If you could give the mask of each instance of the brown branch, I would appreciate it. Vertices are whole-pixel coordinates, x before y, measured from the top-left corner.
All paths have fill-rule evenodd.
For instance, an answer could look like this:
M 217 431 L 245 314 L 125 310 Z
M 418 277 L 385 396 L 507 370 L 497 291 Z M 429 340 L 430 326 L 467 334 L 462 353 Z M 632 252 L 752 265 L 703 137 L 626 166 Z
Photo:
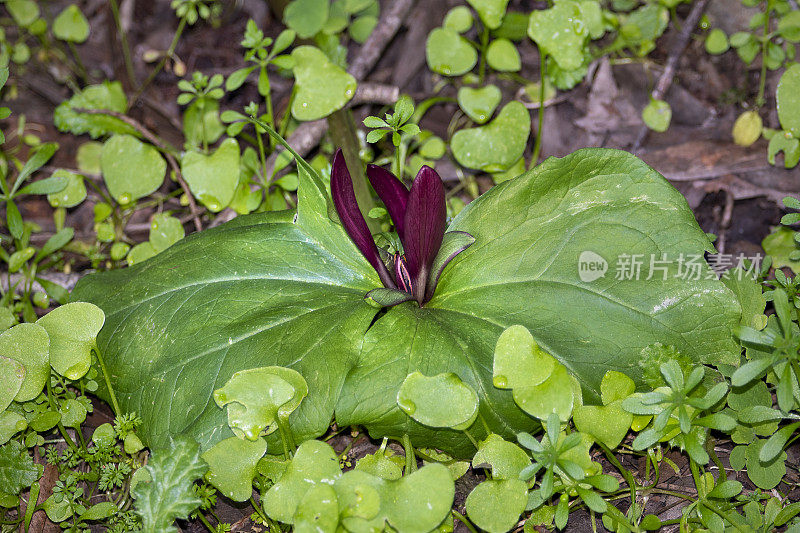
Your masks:
M 197 232 L 202 231 L 202 225 L 199 217 L 200 212 L 189 187 L 182 175 L 180 168 L 175 158 L 177 150 L 161 139 L 139 122 L 131 117 L 115 111 L 76 108 L 75 111 L 81 113 L 112 116 L 130 126 L 140 133 L 145 139 L 161 150 L 168 162 L 174 174 L 177 181 L 187 197 L 191 215 Z
M 669 53 L 664 70 L 651 93 L 652 100 L 662 100 L 672 84 L 679 61 L 690 41 L 692 32 L 697 26 L 708 4 L 708 0 L 697 0 L 688 16 L 684 21 L 682 28 L 673 45 Z M 634 153 L 639 151 L 649 132 L 647 125 L 643 125 L 640 129 L 631 149 Z

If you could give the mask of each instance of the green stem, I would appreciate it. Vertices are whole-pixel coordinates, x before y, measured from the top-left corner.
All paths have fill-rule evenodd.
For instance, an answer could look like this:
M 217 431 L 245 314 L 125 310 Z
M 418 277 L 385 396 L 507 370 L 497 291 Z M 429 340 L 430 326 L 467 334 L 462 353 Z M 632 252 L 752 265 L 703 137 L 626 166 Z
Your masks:
M 766 85 L 766 77 L 767 73 L 766 56 L 769 40 L 768 36 L 770 20 L 770 12 L 772 8 L 772 0 L 768 0 L 764 19 L 763 32 L 763 37 L 761 49 L 761 56 L 762 62 L 759 83 L 759 88 L 757 97 L 755 102 L 757 107 L 761 107 L 765 102 L 764 96 Z
M 472 525 L 470 521 L 456 510 L 451 510 L 452 514 L 453 514 L 454 518 L 458 519 L 471 533 L 478 533 L 477 529 Z
M 132 105 L 136 103 L 144 91 L 163 68 L 167 59 L 173 57 L 176 48 L 180 38 L 186 26 L 187 22 L 185 18 L 181 18 L 179 24 L 169 48 L 163 56 L 155 68 L 141 86 L 132 100 L 131 99 Z
M 480 54 L 479 75 L 479 79 L 481 84 L 483 83 L 485 78 L 486 64 L 486 55 L 488 42 L 489 38 L 488 29 L 484 24 L 480 39 Z
M 267 175 L 267 167 L 266 158 L 263 140 L 258 126 L 255 126 L 257 142 L 259 151 L 259 155 L 262 167 L 262 171 L 261 172 L 263 177 L 262 184 L 264 188 L 268 187 L 270 179 Z M 273 141 L 271 137 L 270 138 L 271 145 Z
M 266 66 L 262 66 L 259 79 L 260 80 L 262 75 L 265 81 L 265 87 L 264 92 L 266 93 L 261 95 L 265 98 L 266 112 L 266 120 L 274 129 L 274 114 L 271 96 L 271 87 Z M 270 138 L 270 147 L 274 150 L 276 145 L 274 139 Z
M 88 73 L 82 61 L 75 45 L 72 41 L 68 41 L 68 46 L 74 58 L 79 70 L 79 74 L 85 83 L 88 83 L 89 80 Z
M 622 465 L 609 448 L 599 441 L 597 444 L 599 445 L 608 459 L 612 464 L 620 473 L 626 481 L 629 487 L 631 497 L 631 501 L 636 501 L 636 495 L 637 485 L 631 473 L 625 468 Z
M 250 502 L 253 507 L 255 511 L 264 522 L 271 525 L 271 520 L 266 516 L 258 502 L 257 503 L 251 494 Z M 270 531 L 273 529 L 270 527 Z
M 73 449 L 77 449 L 78 447 L 71 437 L 70 437 L 62 423 L 58 421 L 57 426 L 66 443 Z M 48 402 L 52 411 L 58 412 L 58 409 L 54 402 L 53 397 L 52 386 L 50 377 L 46 380 L 47 396 Z
M 405 476 L 417 470 L 415 453 L 410 438 L 408 434 L 404 434 L 403 439 L 403 445 L 405 453 Z
M 477 451 L 479 449 L 479 445 L 475 438 L 473 437 L 467 429 L 464 429 L 463 432 L 474 446 Z
M 129 45 L 126 32 L 124 30 L 121 24 L 118 4 L 116 0 L 109 0 L 110 5 L 115 23 L 120 36 L 124 61 L 127 74 L 132 87 L 136 87 L 136 79 Z
M 546 70 L 546 55 L 540 47 L 539 51 L 540 57 L 540 83 L 539 98 L 538 121 L 537 132 L 531 164 L 531 168 L 537 166 L 541 150 L 542 142 L 542 138 L 543 124 L 545 108 L 544 104 L 545 96 Z
M 202 512 L 198 511 L 197 514 L 198 519 L 200 520 L 209 531 L 210 533 L 214 533 L 216 532 L 216 528 L 210 524 L 210 523 L 203 514 Z
M 98 348 L 95 345 L 94 351 L 97 357 L 104 379 L 106 385 L 108 389 L 111 402 L 116 416 L 120 416 L 122 412 L 119 405 L 113 388 L 111 384 L 110 377 L 106 368 L 103 357 Z

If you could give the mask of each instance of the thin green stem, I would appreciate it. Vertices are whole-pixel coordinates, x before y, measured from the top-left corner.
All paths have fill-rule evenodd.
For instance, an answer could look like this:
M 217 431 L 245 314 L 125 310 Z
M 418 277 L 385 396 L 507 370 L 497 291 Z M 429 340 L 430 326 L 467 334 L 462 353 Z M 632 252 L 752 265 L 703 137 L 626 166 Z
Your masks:
M 163 68 L 168 58 L 173 57 L 181 36 L 186 26 L 187 22 L 185 18 L 181 18 L 179 24 L 169 48 L 163 56 L 155 68 L 138 90 L 131 102 L 135 104 L 145 90 Z
M 484 82 L 486 69 L 486 62 L 487 48 L 489 37 L 489 32 L 488 28 L 484 25 L 481 33 L 480 40 L 480 54 L 479 75 L 479 79 L 481 84 Z
M 82 61 L 75 45 L 72 41 L 68 41 L 68 46 L 73 56 L 78 67 L 79 73 L 85 84 L 89 81 L 88 73 Z
M 535 167 L 538 163 L 542 144 L 542 138 L 543 124 L 545 108 L 544 104 L 545 96 L 546 70 L 546 55 L 540 47 L 539 51 L 540 57 L 540 81 L 538 119 L 537 134 L 534 147 L 534 150 L 531 162 L 531 167 Z
M 768 38 L 770 19 L 770 14 L 772 7 L 772 0 L 767 0 L 763 29 L 763 37 L 761 45 L 761 58 L 762 62 L 760 74 L 758 95 L 755 102 L 757 107 L 761 107 L 765 102 L 764 96 L 766 87 L 767 64 L 766 59 L 767 50 L 770 39 Z
M 111 8 L 113 16 L 120 38 L 125 66 L 128 77 L 132 87 L 136 87 L 136 79 L 129 45 L 126 32 L 124 30 L 121 24 L 119 9 L 117 0 L 109 0 L 109 4 Z
M 48 402 L 52 411 L 55 412 L 59 412 L 54 400 L 53 399 L 53 394 L 51 380 L 48 376 L 47 382 L 46 380 L 47 396 Z M 77 449 L 78 447 L 74 440 L 70 437 L 60 420 L 57 424 L 57 426 L 65 441 L 72 449 Z
M 466 428 L 465 430 L 464 428 L 463 432 L 474 446 L 477 451 L 479 449 L 479 445 L 477 441 Z
M 255 511 L 264 522 L 271 525 L 272 523 L 270 519 L 266 516 L 258 502 L 256 502 L 252 494 L 249 500 Z M 270 527 L 270 531 L 273 529 Z
M 451 510 L 453 516 L 463 524 L 472 533 L 478 533 L 478 530 L 472 525 L 470 521 L 456 510 Z
M 112 385 L 110 379 L 103 357 L 98 348 L 95 345 L 94 351 L 101 369 L 105 383 L 109 392 L 109 396 L 116 416 L 120 416 L 122 412 L 119 405 Z
M 264 188 L 268 187 L 270 179 L 267 175 L 267 166 L 264 145 L 261 133 L 258 126 L 256 124 L 255 128 L 260 160 L 262 167 L 262 184 Z M 270 143 L 274 142 L 270 136 Z

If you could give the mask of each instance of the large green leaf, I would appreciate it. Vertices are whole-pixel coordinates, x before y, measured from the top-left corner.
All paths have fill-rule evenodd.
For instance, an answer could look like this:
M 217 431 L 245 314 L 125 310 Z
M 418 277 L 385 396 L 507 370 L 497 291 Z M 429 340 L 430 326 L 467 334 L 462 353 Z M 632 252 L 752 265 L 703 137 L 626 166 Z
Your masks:
M 329 219 L 330 204 L 319 177 L 301 172 L 298 214 L 274 213 L 243 216 L 228 224 L 185 238 L 157 256 L 130 268 L 90 276 L 81 281 L 72 298 L 97 303 L 108 316 L 98 341 L 123 410 L 135 410 L 145 418 L 142 437 L 151 445 L 164 444 L 170 435 L 186 432 L 199 439 L 205 448 L 231 435 L 221 411 L 211 397 L 236 371 L 262 366 L 284 366 L 298 371 L 308 383 L 309 394 L 288 420 L 298 441 L 324 433 L 335 410 L 339 424 L 365 424 L 374 435 L 411 436 L 414 442 L 464 455 L 472 449 L 462 431 L 427 428 L 407 416 L 395 403 L 402 383 L 415 370 L 426 376 L 452 372 L 478 393 L 480 414 L 493 432 L 507 436 L 533 427 L 535 421 L 515 404 L 511 392 L 493 387 L 493 360 L 497 340 L 505 328 L 518 323 L 528 329 L 539 346 L 566 366 L 581 382 L 587 399 L 599 401 L 601 377 L 608 370 L 621 371 L 641 385 L 640 351 L 655 341 L 674 346 L 695 361 L 737 363 L 739 350 L 730 330 L 739 321 L 740 309 L 732 292 L 710 274 L 701 254 L 713 249 L 681 195 L 661 176 L 629 153 L 588 148 L 561 159 L 550 159 L 532 171 L 498 186 L 462 210 L 449 229 L 469 232 L 477 242 L 447 265 L 433 299 L 423 309 L 409 301 L 380 313 L 363 300 L 364 294 L 381 283 L 340 226 Z M 645 262 L 640 279 L 616 279 L 615 263 L 622 254 L 641 254 Z M 677 276 L 680 255 L 699 257 L 700 280 Z M 607 262 L 607 273 L 581 279 L 578 262 L 588 256 L 595 263 Z M 645 280 L 651 254 L 673 260 L 665 271 Z M 482 423 L 471 427 L 477 436 L 484 432 Z

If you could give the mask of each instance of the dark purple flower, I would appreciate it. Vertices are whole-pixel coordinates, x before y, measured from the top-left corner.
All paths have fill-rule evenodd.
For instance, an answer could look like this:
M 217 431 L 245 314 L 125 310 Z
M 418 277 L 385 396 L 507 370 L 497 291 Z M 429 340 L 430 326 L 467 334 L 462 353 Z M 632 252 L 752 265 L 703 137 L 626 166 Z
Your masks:
M 446 219 L 447 215 L 444 186 L 440 177 L 432 168 L 424 165 L 415 178 L 409 191 L 401 181 L 383 168 L 373 165 L 367 166 L 367 175 L 373 187 L 385 206 L 393 222 L 404 251 L 388 257 L 388 265 L 384 262 L 357 204 L 350 175 L 341 150 L 337 150 L 334 157 L 331 178 L 331 190 L 335 208 L 346 231 L 355 244 L 377 272 L 386 290 L 381 290 L 381 298 L 373 298 L 386 306 L 413 299 L 421 305 L 431 299 L 440 273 L 448 261 L 474 241 L 471 236 L 462 232 L 447 233 L 454 237 L 444 256 L 437 258 L 445 238 Z

